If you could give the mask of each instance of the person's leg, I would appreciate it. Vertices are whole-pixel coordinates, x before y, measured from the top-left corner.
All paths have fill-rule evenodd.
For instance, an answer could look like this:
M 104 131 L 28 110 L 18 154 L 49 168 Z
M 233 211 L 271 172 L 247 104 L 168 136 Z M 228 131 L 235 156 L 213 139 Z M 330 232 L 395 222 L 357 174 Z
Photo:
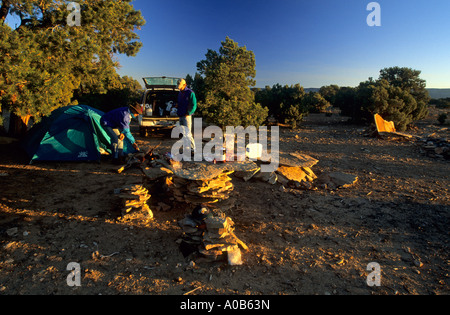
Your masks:
M 118 139 L 118 155 L 119 159 L 123 158 L 124 141 L 125 140 L 122 140 Z M 116 133 L 117 137 L 119 137 L 121 133 L 118 129 L 114 129 L 115 135 Z
M 115 131 L 115 130 L 110 127 L 106 126 L 103 126 L 103 127 L 110 138 L 111 144 L 111 149 L 112 153 L 111 155 L 113 159 L 118 159 L 119 155 L 119 136 Z
M 187 138 L 188 141 L 189 139 L 189 148 L 192 152 L 195 151 L 196 145 L 195 147 L 195 142 L 192 133 L 192 116 L 188 116 L 186 117 L 180 117 L 180 124 L 181 126 L 185 126 L 187 128 L 186 132 L 183 136 Z

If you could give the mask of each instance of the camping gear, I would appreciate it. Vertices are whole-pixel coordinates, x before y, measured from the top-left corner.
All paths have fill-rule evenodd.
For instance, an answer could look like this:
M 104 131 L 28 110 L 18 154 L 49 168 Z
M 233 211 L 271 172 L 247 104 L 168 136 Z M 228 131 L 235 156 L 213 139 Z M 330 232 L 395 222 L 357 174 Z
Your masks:
M 99 122 L 104 113 L 86 105 L 78 105 L 76 106 L 69 106 L 60 108 L 52 112 L 50 116 L 44 118 L 30 130 L 22 142 L 22 146 L 31 159 L 30 163 L 37 161 L 99 161 L 101 157 L 101 151 L 111 153 L 111 148 L 110 138 Z M 124 140 L 124 154 L 134 153 L 136 151 L 128 140 Z
M 147 116 L 153 116 L 153 110 L 151 105 L 147 104 L 146 103 L 146 107 L 145 114 Z
M 256 143 L 252 143 L 248 145 L 247 144 L 246 151 L 247 157 L 254 160 L 259 159 L 262 157 L 263 148 L 262 144 Z

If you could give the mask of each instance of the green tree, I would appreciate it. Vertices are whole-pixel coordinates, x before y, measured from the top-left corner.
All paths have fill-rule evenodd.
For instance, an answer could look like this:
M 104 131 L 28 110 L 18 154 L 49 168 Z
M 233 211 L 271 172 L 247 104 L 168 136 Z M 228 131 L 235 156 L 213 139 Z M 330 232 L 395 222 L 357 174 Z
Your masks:
M 108 86 L 106 93 L 102 92 L 103 93 L 98 92 L 86 93 L 77 98 L 77 102 L 80 104 L 87 104 L 104 112 L 107 112 L 116 108 L 132 105 L 140 103 L 144 91 L 140 83 L 136 80 L 127 76 L 121 77 L 117 74 L 112 81 L 115 83 Z
M 56 108 L 77 103 L 73 98 L 75 92 L 78 98 L 85 94 L 94 93 L 105 93 L 112 86 L 121 85 L 115 69 L 119 66 L 115 56 L 119 54 L 134 56 L 142 46 L 135 31 L 145 23 L 139 11 L 135 11 L 130 1 L 98 0 L 94 1 L 78 0 L 81 10 L 81 26 L 69 26 L 67 22 L 68 15 L 72 12 L 67 10 L 68 1 L 56 0 L 33 1 L 29 0 L 2 0 L 0 4 L 0 101 L 1 109 L 7 109 L 20 116 L 32 115 L 38 120 L 42 115 L 47 115 Z M 20 24 L 16 29 L 12 29 L 3 22 L 10 13 L 20 18 Z
M 302 105 L 311 113 L 323 113 L 331 106 L 329 101 L 326 100 L 320 93 L 316 92 L 310 92 L 305 95 L 305 96 L 302 101 Z
M 198 103 L 203 115 L 206 119 L 223 127 L 228 126 L 236 126 L 241 125 L 245 127 L 250 125 L 257 126 L 261 125 L 267 117 L 268 110 L 264 108 L 259 104 L 255 103 L 255 96 L 251 89 L 255 84 L 254 78 L 256 74 L 254 53 L 239 45 L 227 36 L 226 40 L 222 42 L 219 52 L 209 49 L 205 56 L 207 58 L 197 63 L 198 74 L 204 77 L 203 82 L 198 78 L 198 82 L 204 85 L 204 103 Z
M 425 81 L 420 78 L 420 71 L 408 68 L 393 67 L 380 70 L 380 78 L 376 81 L 371 78 L 365 82 L 361 82 L 359 86 L 355 88 L 346 87 L 340 88 L 335 97 L 335 102 L 333 105 L 340 107 L 342 115 L 351 117 L 353 122 L 360 123 L 372 123 L 374 114 L 378 114 L 387 120 L 393 121 L 399 131 L 403 131 L 415 121 L 425 118 L 428 114 L 428 104 L 430 100 Z
M 189 73 L 185 78 L 188 86 L 195 92 L 196 96 L 198 102 L 204 103 L 205 101 L 206 95 L 205 84 L 205 80 L 200 74 L 196 72 L 193 78 Z
M 303 118 L 308 112 L 308 108 L 303 101 L 305 95 L 304 88 L 297 84 L 289 86 L 288 85 L 282 86 L 280 84 L 276 84 L 272 87 L 266 86 L 265 89 L 257 91 L 255 97 L 257 102 L 269 109 L 269 114 L 280 122 L 290 124 L 295 128 L 299 122 L 303 120 Z
M 331 85 L 327 86 L 322 86 L 319 91 L 320 94 L 331 104 L 335 104 L 336 100 L 336 96 L 340 89 L 338 85 Z
M 404 131 L 415 119 L 414 113 L 417 108 L 417 102 L 413 96 L 406 90 L 396 86 L 390 85 L 387 80 L 382 79 L 377 81 L 370 81 L 362 82 L 359 87 L 356 94 L 356 103 L 360 105 L 360 110 L 358 116 L 359 121 L 368 122 L 372 122 L 374 114 L 379 114 L 385 119 L 394 122 L 396 127 L 399 131 Z
M 413 121 L 419 120 L 427 117 L 429 113 L 428 106 L 430 99 L 429 93 L 426 88 L 426 81 L 420 78 L 421 71 L 405 67 L 391 67 L 389 68 L 385 68 L 380 71 L 380 80 L 386 80 L 390 86 L 396 87 L 410 94 L 415 99 L 416 103 L 415 109 L 412 110 L 410 114 Z M 410 108 L 406 108 L 405 111 L 410 111 Z
M 335 96 L 333 105 L 341 109 L 341 115 L 351 117 L 360 117 L 360 113 L 359 109 L 356 105 L 355 98 L 357 89 L 352 87 L 340 87 Z

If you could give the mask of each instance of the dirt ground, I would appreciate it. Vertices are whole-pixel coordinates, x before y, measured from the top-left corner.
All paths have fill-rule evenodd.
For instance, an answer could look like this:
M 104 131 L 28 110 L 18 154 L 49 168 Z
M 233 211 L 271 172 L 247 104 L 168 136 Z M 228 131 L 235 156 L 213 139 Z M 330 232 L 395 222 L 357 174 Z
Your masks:
M 312 169 L 317 174 L 334 171 L 345 172 L 358 176 L 358 182 L 350 188 L 330 190 L 323 189 L 311 190 L 280 189 L 280 184 L 272 185 L 258 181 L 245 182 L 238 178 L 233 178 L 237 203 L 227 214 L 236 222 L 235 234 L 249 246 L 249 251 L 243 253 L 243 266 L 230 266 L 225 263 L 193 263 L 183 257 L 176 243 L 182 233 L 177 223 L 188 211 L 180 206 L 164 212 L 151 205 L 154 215 L 153 221 L 125 222 L 118 220 L 120 213 L 113 190 L 128 184 L 143 183 L 143 174 L 136 169 L 120 174 L 113 172 L 118 168 L 105 160 L 100 163 L 40 163 L 28 165 L 26 156 L 13 145 L 0 145 L 0 295 L 119 295 L 184 295 L 446 295 L 450 293 L 449 261 L 450 175 L 449 161 L 427 157 L 421 154 L 414 140 L 384 139 L 366 136 L 364 127 L 346 124 L 344 116 L 309 115 L 298 130 L 281 129 L 281 152 L 299 151 L 320 160 Z M 450 140 L 450 130 L 436 124 L 437 113 L 433 112 L 428 119 L 418 123 L 412 134 L 425 135 L 435 132 Z M 138 138 L 141 148 L 154 146 L 163 140 L 159 152 L 169 152 L 174 139 Z M 381 286 L 369 287 L 367 266 L 374 261 L 381 267 Z M 70 287 L 67 282 L 70 272 L 67 268 L 73 261 L 81 266 L 81 287 Z

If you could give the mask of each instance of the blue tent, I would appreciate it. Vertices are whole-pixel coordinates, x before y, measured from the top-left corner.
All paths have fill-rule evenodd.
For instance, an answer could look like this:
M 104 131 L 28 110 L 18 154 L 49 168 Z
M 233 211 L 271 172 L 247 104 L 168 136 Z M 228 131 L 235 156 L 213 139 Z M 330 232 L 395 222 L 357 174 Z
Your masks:
M 84 105 L 70 106 L 57 109 L 48 117 L 46 117 L 29 131 L 22 144 L 25 150 L 31 158 L 31 163 L 34 161 L 99 161 L 101 157 L 101 150 L 111 154 L 110 143 L 110 138 L 100 124 L 100 119 L 104 113 L 91 107 Z M 136 152 L 129 140 L 124 140 L 124 154 Z

